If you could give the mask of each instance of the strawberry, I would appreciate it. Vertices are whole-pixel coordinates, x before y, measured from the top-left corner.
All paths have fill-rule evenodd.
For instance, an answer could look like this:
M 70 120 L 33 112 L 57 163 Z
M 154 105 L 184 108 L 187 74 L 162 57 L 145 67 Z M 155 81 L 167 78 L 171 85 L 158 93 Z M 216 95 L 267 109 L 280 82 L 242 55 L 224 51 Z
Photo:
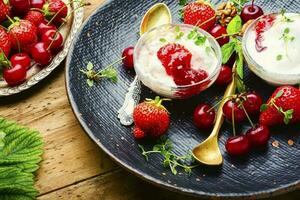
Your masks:
M 169 114 L 165 107 L 162 105 L 162 101 L 166 100 L 168 99 L 161 99 L 160 97 L 156 97 L 155 100 L 150 99 L 146 99 L 146 101 L 137 105 L 134 110 L 133 113 L 133 117 L 135 124 L 135 126 L 139 128 L 141 130 L 135 129 L 134 134 L 141 135 L 141 131 L 145 133 L 147 135 L 154 138 L 160 137 L 161 135 L 165 134 L 169 127 L 170 123 L 170 119 Z
M 145 132 L 140 129 L 140 128 L 135 126 L 133 130 L 133 134 L 136 140 L 137 139 L 142 139 L 146 136 Z
M 11 16 L 11 7 L 8 2 L 8 0 L 0 0 L 0 23 L 1 23 L 7 19 L 7 16 Z
M 35 25 L 37 27 L 40 23 L 44 21 L 44 16 L 41 12 L 33 10 L 32 10 L 28 12 L 24 18 L 24 19 L 29 21 Z
M 68 12 L 68 8 L 66 4 L 61 0 L 49 0 L 44 4 L 43 9 L 44 13 L 47 19 L 48 18 L 50 21 L 54 16 L 53 22 L 56 24 L 62 24 L 60 23 L 64 22 L 64 18 L 67 16 Z
M 19 47 L 23 50 L 27 48 L 33 44 L 37 42 L 37 29 L 35 25 L 31 22 L 27 20 L 19 19 L 18 19 L 11 25 L 10 25 L 8 33 L 9 33 L 11 40 L 13 49 L 19 49 Z
M 2 28 L 0 26 L 0 55 L 2 52 L 3 51 L 6 56 L 8 56 L 10 52 L 11 48 L 11 41 L 9 36 L 6 31 Z
M 203 0 L 198 0 L 195 2 L 190 3 L 184 7 L 183 14 L 183 19 L 185 24 L 189 24 L 197 26 L 207 31 L 210 28 L 215 24 L 216 20 L 216 15 L 215 11 L 211 6 L 211 5 Z
M 161 62 L 165 69 L 167 74 L 170 75 L 172 74 L 172 68 L 179 68 L 177 67 L 184 68 L 190 68 L 192 55 L 185 47 L 179 44 L 178 44 L 172 43 L 174 44 L 168 44 L 160 48 L 158 52 L 157 51 L 157 56 Z
M 267 104 L 262 105 L 261 109 L 262 111 L 259 118 L 260 124 L 268 126 L 272 126 L 280 124 L 287 124 L 300 122 L 300 90 L 294 87 L 290 86 L 283 86 L 277 88 L 268 101 Z

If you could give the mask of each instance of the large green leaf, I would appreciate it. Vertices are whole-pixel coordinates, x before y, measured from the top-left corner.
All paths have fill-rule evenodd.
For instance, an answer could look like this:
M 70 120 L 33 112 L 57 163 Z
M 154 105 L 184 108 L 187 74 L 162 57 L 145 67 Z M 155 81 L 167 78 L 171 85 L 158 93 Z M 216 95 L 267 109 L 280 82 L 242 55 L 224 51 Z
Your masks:
M 5 118 L 0 118 L 0 200 L 31 200 L 35 198 L 38 193 L 34 186 L 34 177 L 33 173 L 39 168 L 39 163 L 42 159 L 41 156 L 43 152 L 43 143 L 39 132 L 23 127 L 14 122 L 3 119 Z
M 37 167 L 37 163 L 41 162 L 41 156 L 43 152 L 42 148 L 43 144 L 39 132 L 30 130 L 27 128 L 18 125 L 14 122 L 8 121 L 0 117 L 0 131 L 6 135 L 2 141 L 4 145 L 0 151 L 0 166 L 14 166 L 18 167 L 22 169 L 26 169 L 27 172 L 34 172 Z

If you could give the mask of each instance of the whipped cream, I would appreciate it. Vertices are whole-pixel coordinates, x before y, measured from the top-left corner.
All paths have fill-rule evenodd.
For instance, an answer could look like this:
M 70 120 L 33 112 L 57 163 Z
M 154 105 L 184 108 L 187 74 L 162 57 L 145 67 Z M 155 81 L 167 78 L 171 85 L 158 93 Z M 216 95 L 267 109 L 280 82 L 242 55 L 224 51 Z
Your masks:
M 300 14 L 292 13 L 285 13 L 284 15 L 280 14 L 268 15 L 273 17 L 271 24 L 267 24 L 266 30 L 260 33 L 260 44 L 257 44 L 257 39 L 258 35 L 257 28 L 259 21 L 249 30 L 247 37 L 245 46 L 250 56 L 256 63 L 262 67 L 264 71 L 274 73 L 280 75 L 291 75 L 300 74 Z M 276 79 L 276 77 L 270 77 L 266 74 L 262 76 L 264 76 L 272 82 L 276 83 L 276 81 L 271 79 Z M 283 36 L 285 34 L 289 39 L 285 40 Z M 285 79 L 285 77 L 277 77 L 277 78 L 281 79 Z M 261 18 L 261 20 L 265 20 L 267 18 Z M 257 46 L 264 47 L 260 49 Z
M 172 77 L 167 74 L 164 67 L 161 62 L 157 56 L 157 52 L 158 52 L 160 48 L 169 43 L 174 43 L 182 45 L 192 54 L 191 64 L 191 68 L 197 70 L 201 69 L 206 71 L 208 75 L 212 73 L 215 69 L 218 63 L 218 59 L 208 39 L 201 45 L 196 45 L 194 40 L 188 38 L 189 33 L 194 29 L 188 26 L 169 26 L 163 26 L 149 33 L 140 46 L 136 54 L 137 58 L 135 58 L 135 67 L 146 78 L 145 82 L 152 85 L 153 87 L 159 90 L 161 84 L 162 85 L 172 87 L 177 87 Z M 180 37 L 178 37 L 181 31 L 184 34 Z M 198 30 L 198 34 L 203 36 Z M 180 31 L 177 30 L 180 28 Z

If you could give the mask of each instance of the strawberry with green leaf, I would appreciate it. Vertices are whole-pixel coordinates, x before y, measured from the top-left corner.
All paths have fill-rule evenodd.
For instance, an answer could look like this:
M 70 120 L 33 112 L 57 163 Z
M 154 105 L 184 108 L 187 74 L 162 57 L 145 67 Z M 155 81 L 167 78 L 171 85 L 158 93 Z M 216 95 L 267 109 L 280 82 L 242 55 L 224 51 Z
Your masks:
M 263 104 L 261 107 L 261 112 L 259 120 L 261 125 L 271 126 L 283 124 L 290 124 L 300 122 L 300 90 L 297 88 L 290 86 L 283 86 L 278 88 L 277 88 L 270 98 L 267 102 L 267 104 Z
M 0 3 L 0 23 L 1 23 L 7 19 L 7 16 L 11 16 L 11 7 L 9 3 L 9 0 L 1 0 Z

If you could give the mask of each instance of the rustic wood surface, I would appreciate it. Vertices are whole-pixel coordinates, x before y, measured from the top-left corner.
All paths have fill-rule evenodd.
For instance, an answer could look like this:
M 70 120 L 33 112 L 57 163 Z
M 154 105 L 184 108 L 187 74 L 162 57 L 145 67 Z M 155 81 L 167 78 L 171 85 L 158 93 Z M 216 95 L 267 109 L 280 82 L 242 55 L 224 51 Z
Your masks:
M 98 147 L 92 142 L 84 132 L 75 118 L 69 104 L 65 88 L 64 63 L 62 63 L 60 67 L 46 79 L 39 84 L 28 91 L 15 96 L 0 99 L 0 115 L 8 119 L 13 120 L 27 126 L 38 130 L 42 133 L 45 144 L 45 151 L 41 167 L 37 173 L 36 186 L 40 193 L 38 199 L 56 200 L 57 199 L 84 199 L 107 200 L 137 200 L 141 199 L 146 200 L 150 199 L 163 200 L 169 199 L 178 200 L 196 200 L 196 198 L 181 195 L 161 189 L 143 181 L 125 171 L 118 166 Z M 85 20 L 104 0 L 89 0 L 93 4 L 85 9 Z M 272 198 L 274 200 L 284 199 L 291 200 L 299 199 L 300 192 L 296 191 L 288 194 Z

